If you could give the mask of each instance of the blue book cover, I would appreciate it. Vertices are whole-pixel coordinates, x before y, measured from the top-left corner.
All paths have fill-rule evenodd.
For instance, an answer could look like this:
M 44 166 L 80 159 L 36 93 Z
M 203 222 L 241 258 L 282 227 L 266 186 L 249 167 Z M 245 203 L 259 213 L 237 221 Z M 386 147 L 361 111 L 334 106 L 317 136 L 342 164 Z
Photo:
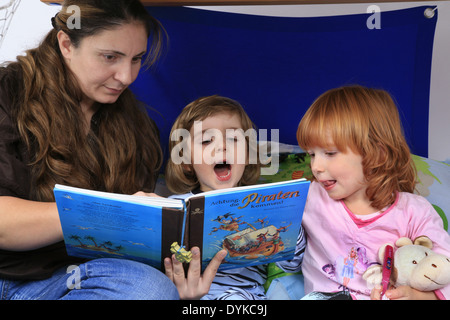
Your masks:
M 95 191 L 59 185 L 55 186 L 54 192 L 68 255 L 93 259 L 103 257 L 131 259 L 162 269 L 164 259 L 181 250 L 188 253 L 189 248 L 197 246 L 201 249 L 203 269 L 205 268 L 214 255 L 224 247 L 228 253 L 220 268 L 222 270 L 290 259 L 293 257 L 309 186 L 309 181 L 300 179 L 280 182 L 212 191 L 194 195 L 184 200 L 153 197 L 143 197 Z
M 217 190 L 190 197 L 187 204 L 190 212 L 189 232 L 190 236 L 189 243 L 191 247 L 195 245 L 200 247 L 203 261 L 202 267 L 205 268 L 217 252 L 223 248 L 229 252 L 218 270 L 223 270 L 292 259 L 294 254 L 310 183 L 310 182 L 302 179 L 237 188 Z
M 172 199 L 133 196 L 95 191 L 59 185 L 55 185 L 54 192 L 65 242 L 67 254 L 71 256 L 90 258 L 99 258 L 103 257 L 131 259 L 139 261 L 161 269 L 161 263 L 165 256 L 170 256 L 170 251 L 165 250 L 163 241 L 180 241 L 181 237 L 181 227 L 177 228 L 184 219 L 184 204 L 180 201 L 169 201 Z M 165 235 L 169 235 L 171 239 L 165 240 Z

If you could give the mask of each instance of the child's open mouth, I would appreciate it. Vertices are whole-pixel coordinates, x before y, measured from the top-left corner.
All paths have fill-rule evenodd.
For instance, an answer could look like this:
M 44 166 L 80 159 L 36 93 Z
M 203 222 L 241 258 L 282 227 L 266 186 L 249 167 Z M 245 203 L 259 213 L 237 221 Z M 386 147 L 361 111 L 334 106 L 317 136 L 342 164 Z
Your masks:
M 226 163 L 221 163 L 223 164 L 216 164 L 214 167 L 214 171 L 219 181 L 226 181 L 230 179 L 231 177 L 231 165 Z

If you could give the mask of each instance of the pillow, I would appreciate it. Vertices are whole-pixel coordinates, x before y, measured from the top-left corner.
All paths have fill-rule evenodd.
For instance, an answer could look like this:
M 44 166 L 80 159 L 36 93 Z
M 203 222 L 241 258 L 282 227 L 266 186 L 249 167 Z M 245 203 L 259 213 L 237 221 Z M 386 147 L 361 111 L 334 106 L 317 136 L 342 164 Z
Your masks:
M 416 186 L 416 193 L 421 195 L 427 199 L 434 207 L 443 220 L 445 230 L 449 231 L 448 227 L 448 223 L 450 216 L 450 165 L 445 163 L 414 155 L 412 157 L 416 166 L 418 174 L 418 182 Z

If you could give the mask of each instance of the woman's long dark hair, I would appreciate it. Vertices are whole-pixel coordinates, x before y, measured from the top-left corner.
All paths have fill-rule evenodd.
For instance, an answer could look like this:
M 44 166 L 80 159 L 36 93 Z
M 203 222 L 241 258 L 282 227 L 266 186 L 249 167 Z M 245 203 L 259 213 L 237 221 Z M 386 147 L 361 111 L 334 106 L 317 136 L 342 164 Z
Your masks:
M 84 120 L 80 105 L 82 93 L 74 75 L 67 67 L 58 46 L 57 33 L 62 30 L 69 36 L 73 45 L 77 47 L 83 39 L 104 30 L 110 30 L 121 25 L 134 22 L 143 23 L 151 39 L 145 64 L 150 65 L 157 59 L 164 37 L 164 31 L 158 22 L 149 15 L 139 0 L 65 0 L 61 10 L 52 20 L 53 28 L 38 47 L 29 51 L 9 67 L 16 69 L 19 65 L 23 76 L 23 92 L 15 102 L 15 108 L 19 132 L 26 143 L 32 156 L 31 163 L 33 181 L 31 193 L 31 199 L 43 201 L 53 201 L 53 186 L 57 183 L 86 188 L 129 194 L 140 190 L 152 191 L 162 162 L 162 157 L 157 128 L 149 118 L 144 108 L 140 107 L 131 91 L 127 88 L 116 102 L 100 108 L 95 117 L 98 122 L 98 132 L 89 131 L 86 137 Z M 70 28 L 67 23 L 73 13 L 67 8 L 73 4 L 79 8 L 81 28 Z

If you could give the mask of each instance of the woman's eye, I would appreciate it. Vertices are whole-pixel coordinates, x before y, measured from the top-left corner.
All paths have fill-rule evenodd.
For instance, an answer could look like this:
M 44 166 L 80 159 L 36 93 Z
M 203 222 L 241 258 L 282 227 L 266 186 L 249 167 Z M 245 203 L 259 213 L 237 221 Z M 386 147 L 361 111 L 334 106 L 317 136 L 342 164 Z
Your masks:
M 112 55 L 104 55 L 104 59 L 108 62 L 113 62 L 116 58 L 116 56 Z
M 141 63 L 141 62 L 143 58 L 144 57 L 136 57 L 132 59 L 133 63 Z

